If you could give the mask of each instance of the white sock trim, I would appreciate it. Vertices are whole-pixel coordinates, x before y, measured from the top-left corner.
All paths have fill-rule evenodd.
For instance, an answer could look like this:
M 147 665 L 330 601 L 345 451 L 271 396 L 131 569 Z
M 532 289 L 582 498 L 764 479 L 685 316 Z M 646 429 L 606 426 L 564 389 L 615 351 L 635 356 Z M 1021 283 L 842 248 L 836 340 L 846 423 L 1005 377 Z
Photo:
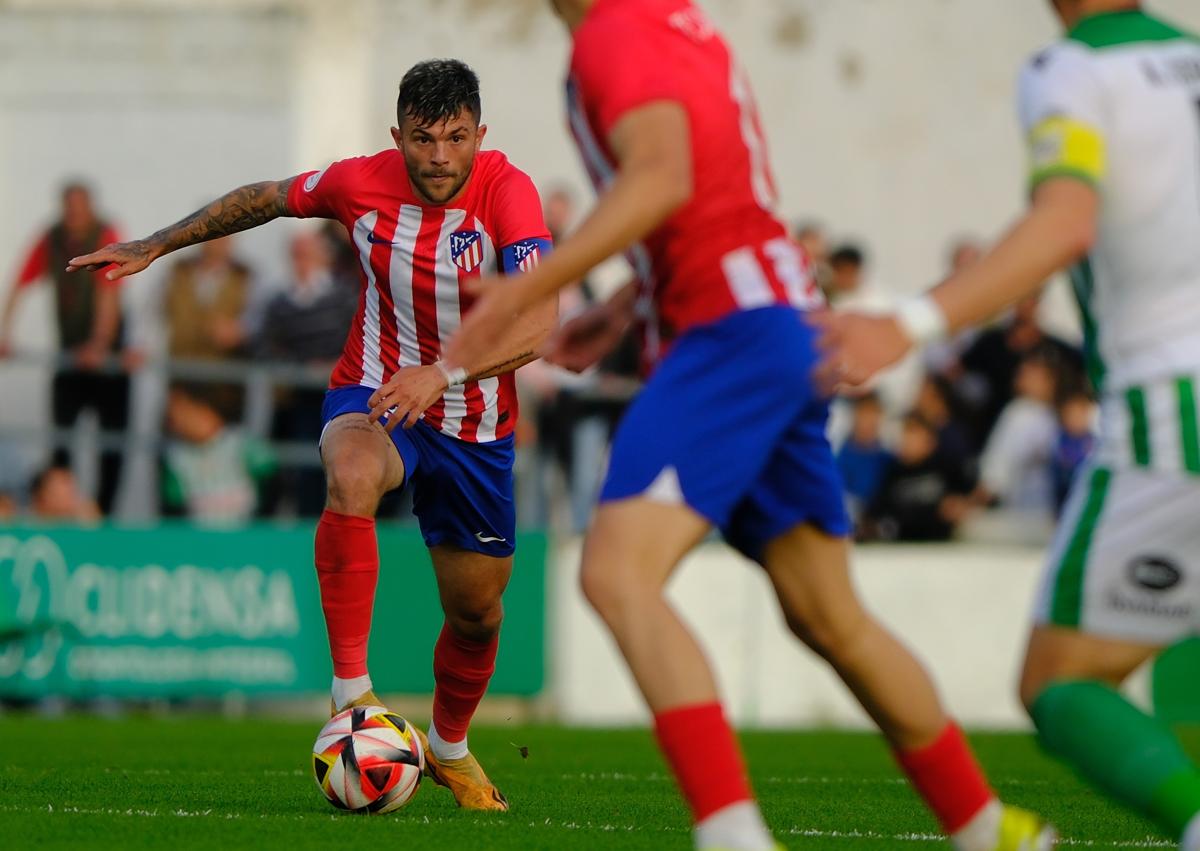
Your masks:
M 697 824 L 694 829 L 694 838 L 697 849 L 728 849 L 732 851 L 773 851 L 777 846 L 767 827 L 756 802 L 751 799 L 732 804 L 712 814 Z
M 445 741 L 438 733 L 435 726 L 431 721 L 428 731 L 428 737 L 430 749 L 435 757 L 440 760 L 452 760 L 464 758 L 469 753 L 467 737 L 460 742 L 452 743 Z
M 1183 835 L 1181 845 L 1181 851 L 1200 851 L 1200 814 L 1196 814 L 1188 824 Z
M 372 682 L 368 674 L 353 678 L 339 678 L 335 676 L 332 683 L 332 696 L 335 707 L 340 710 L 354 700 L 373 688 Z
M 1003 815 L 1003 806 L 998 799 L 993 798 L 963 827 L 951 837 L 952 844 L 956 851 L 990 851 L 996 847 Z

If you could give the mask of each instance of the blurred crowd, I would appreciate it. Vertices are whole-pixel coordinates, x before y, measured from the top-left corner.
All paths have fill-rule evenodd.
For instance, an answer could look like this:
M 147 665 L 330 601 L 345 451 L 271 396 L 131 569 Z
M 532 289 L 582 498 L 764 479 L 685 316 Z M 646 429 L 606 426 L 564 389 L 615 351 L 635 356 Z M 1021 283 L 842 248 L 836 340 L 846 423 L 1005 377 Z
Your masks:
M 331 222 L 293 235 L 285 261 L 270 269 L 255 268 L 240 257 L 236 237 L 209 242 L 169 260 L 155 310 L 166 337 L 164 356 L 172 363 L 224 365 L 207 376 L 172 377 L 161 396 L 161 440 L 156 448 L 158 514 L 231 524 L 261 517 L 315 517 L 323 508 L 324 484 L 317 455 L 323 382 L 341 349 L 359 298 L 358 259 L 343 227 Z M 1020 304 L 1003 320 L 915 355 L 859 395 L 835 400 L 830 431 L 861 541 L 939 541 L 970 534 L 993 517 L 1008 518 L 1009 528 L 1027 528 L 1031 518 L 1048 528 L 1092 443 L 1096 414 L 1079 348 L 1044 329 L 1036 297 Z M 131 377 L 148 359 L 126 336 L 120 287 L 97 272 L 65 272 L 66 260 L 122 237 L 98 211 L 88 186 L 73 182 L 62 191 L 60 219 L 32 240 L 0 313 L 0 358 L 12 354 L 13 326 L 21 300 L 35 283 L 51 286 L 59 347 L 51 393 L 52 450 L 36 475 L 22 487 L 0 493 L 0 522 L 12 518 L 89 522 L 111 515 L 121 486 L 130 416 Z M 518 436 L 518 502 L 523 523 L 584 526 L 600 481 L 608 438 L 637 385 L 638 354 L 631 340 L 590 374 L 576 377 L 538 361 L 518 373 L 524 414 Z M 821 225 L 805 221 L 794 228 L 834 309 L 885 310 L 903 293 L 891 290 L 874 274 L 865 245 L 832 243 Z M 307 370 L 312 380 L 273 380 L 267 423 L 250 427 L 245 374 L 265 364 Z M 92 413 L 102 429 L 93 494 L 81 492 L 70 434 L 84 411 Z M 544 192 L 546 222 L 556 238 L 572 227 L 578 212 L 571 190 L 555 185 Z M 586 279 L 563 293 L 559 312 L 568 319 L 604 295 Z M 949 251 L 949 271 L 977 261 L 982 248 L 972 240 L 958 240 Z M 399 498 L 382 510 L 404 518 L 408 509 Z

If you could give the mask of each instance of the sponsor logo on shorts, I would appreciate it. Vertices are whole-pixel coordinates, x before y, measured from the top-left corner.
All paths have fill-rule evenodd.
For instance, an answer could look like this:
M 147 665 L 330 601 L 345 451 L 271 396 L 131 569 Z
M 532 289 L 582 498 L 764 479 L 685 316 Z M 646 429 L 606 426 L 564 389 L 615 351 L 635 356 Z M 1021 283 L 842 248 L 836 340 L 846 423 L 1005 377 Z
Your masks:
M 1190 620 L 1193 616 L 1193 607 L 1186 604 L 1168 604 L 1159 599 L 1148 595 L 1140 599 L 1131 598 L 1117 591 L 1112 591 L 1108 594 L 1107 601 L 1109 606 L 1113 611 L 1131 614 L 1138 614 L 1171 619 L 1186 619 Z
M 1130 580 L 1142 588 L 1155 592 L 1165 592 L 1177 586 L 1183 578 L 1182 570 L 1170 560 L 1161 556 L 1150 555 L 1135 558 L 1128 565 L 1127 569 Z

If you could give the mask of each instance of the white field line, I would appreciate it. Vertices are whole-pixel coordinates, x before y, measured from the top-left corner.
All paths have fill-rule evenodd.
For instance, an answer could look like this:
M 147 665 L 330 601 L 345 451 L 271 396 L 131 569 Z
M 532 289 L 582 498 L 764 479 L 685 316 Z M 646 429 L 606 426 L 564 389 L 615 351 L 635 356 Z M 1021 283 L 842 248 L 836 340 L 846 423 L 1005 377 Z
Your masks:
M 909 782 L 901 777 L 855 778 L 840 776 L 777 776 L 754 779 L 755 785 L 830 785 L 859 786 L 904 786 Z M 658 773 L 640 774 L 617 772 L 580 772 L 560 774 L 559 780 L 593 782 L 598 781 L 623 782 L 671 783 L 674 779 L 667 775 Z M 1031 787 L 1052 785 L 1050 780 L 1025 780 L 994 778 L 993 785 L 1000 787 Z
M 249 815 L 235 812 L 216 813 L 211 810 L 157 810 L 55 806 L 28 807 L 0 805 L 0 812 L 139 817 L 211 818 L 219 820 L 266 819 L 309 820 L 312 815 Z M 869 840 L 892 842 L 943 844 L 946 838 L 938 834 L 920 833 L 888 834 L 870 831 L 820 830 L 796 826 L 779 832 L 783 836 L 826 839 Z M 529 828 L 549 828 L 616 833 L 642 832 L 681 833 L 688 829 L 681 827 L 668 827 L 649 829 L 637 825 L 584 822 L 557 822 L 548 818 L 541 822 L 527 822 Z M 1139 839 L 1119 840 L 1098 840 L 1063 838 L 1059 840 L 1059 847 L 1137 849 L 1177 848 L 1173 841 L 1149 837 Z M 423 817 L 419 819 L 403 819 L 407 824 L 461 824 L 465 819 Z M 500 817 L 494 820 L 474 820 L 477 826 L 515 828 L 517 824 Z M 326 818 L 335 819 L 345 818 L 343 814 L 331 813 Z

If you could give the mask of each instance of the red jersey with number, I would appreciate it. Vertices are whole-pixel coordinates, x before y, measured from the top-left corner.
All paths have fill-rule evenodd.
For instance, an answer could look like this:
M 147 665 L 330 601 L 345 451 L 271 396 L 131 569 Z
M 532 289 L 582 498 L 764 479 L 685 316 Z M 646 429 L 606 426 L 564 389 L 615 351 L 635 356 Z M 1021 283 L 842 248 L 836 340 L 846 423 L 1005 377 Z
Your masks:
M 465 281 L 483 274 L 522 272 L 535 265 L 550 245 L 538 193 L 529 177 L 496 151 L 479 152 L 461 199 L 444 206 L 432 206 L 420 199 L 411 187 L 402 153 L 389 149 L 376 155 L 338 161 L 324 170 L 302 174 L 292 183 L 287 206 L 296 216 L 334 218 L 348 229 L 360 261 L 362 295 L 343 353 L 332 374 L 330 387 L 359 385 L 378 388 L 402 367 L 433 364 L 475 300 L 463 287 Z M 470 442 L 489 442 L 512 434 L 518 413 L 514 376 L 512 372 L 450 388 L 423 416 L 425 422 L 445 434 Z
M 568 84 L 568 104 L 572 132 L 599 192 L 615 177 L 616 161 L 606 140 L 625 113 L 656 101 L 673 101 L 685 108 L 689 124 L 694 188 L 692 198 L 628 256 L 643 287 L 643 315 L 655 314 L 647 332 L 647 356 L 653 361 L 660 345 L 694 325 L 712 322 L 731 312 L 778 304 L 809 308 L 821 302 L 802 251 L 773 212 L 776 198 L 764 137 L 750 88 L 730 49 L 703 12 L 687 0 L 597 0 L 576 30 Z

